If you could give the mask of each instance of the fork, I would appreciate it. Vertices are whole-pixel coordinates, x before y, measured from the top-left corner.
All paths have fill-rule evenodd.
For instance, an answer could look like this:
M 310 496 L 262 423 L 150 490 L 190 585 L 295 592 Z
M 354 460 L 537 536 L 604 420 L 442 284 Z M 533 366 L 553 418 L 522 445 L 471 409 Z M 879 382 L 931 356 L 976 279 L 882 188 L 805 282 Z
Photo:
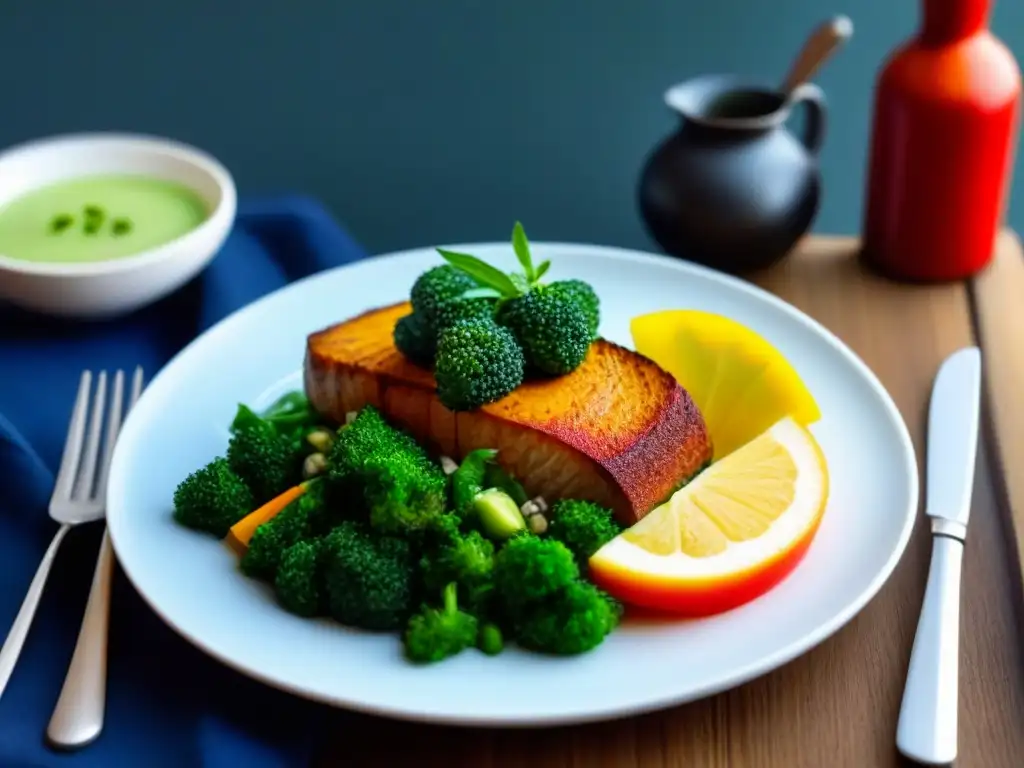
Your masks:
M 45 553 L 30 584 L 23 602 L 0 651 L 0 696 L 6 688 L 31 626 L 50 571 L 61 543 L 72 527 L 102 518 L 105 514 L 107 475 L 122 420 L 122 406 L 125 374 L 119 370 L 114 374 L 109 412 L 107 408 L 107 372 L 102 370 L 97 377 L 95 391 L 92 392 L 92 372 L 87 370 L 83 372 L 71 417 L 61 462 L 49 506 L 49 515 L 60 525 Z M 141 389 L 142 370 L 138 367 L 135 371 L 131 397 L 133 402 Z M 103 423 L 105 411 L 107 415 L 105 430 Z M 104 452 L 100 460 L 101 443 Z

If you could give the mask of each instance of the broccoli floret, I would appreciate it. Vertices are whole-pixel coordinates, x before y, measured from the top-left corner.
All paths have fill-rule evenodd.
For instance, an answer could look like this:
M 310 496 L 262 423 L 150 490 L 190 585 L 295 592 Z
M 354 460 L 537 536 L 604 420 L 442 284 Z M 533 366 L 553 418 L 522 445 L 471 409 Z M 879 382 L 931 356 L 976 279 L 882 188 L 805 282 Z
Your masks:
M 588 329 L 592 338 L 596 338 L 600 320 L 600 303 L 597 294 L 589 284 L 581 280 L 575 279 L 551 282 L 547 287 L 548 291 L 568 298 L 577 304 L 583 312 L 587 320 Z
M 436 352 L 436 334 L 426 327 L 420 315 L 413 313 L 401 318 L 396 322 L 393 333 L 393 337 L 396 348 L 407 358 L 418 365 L 429 367 L 433 365 Z
M 240 562 L 240 567 L 244 575 L 269 581 L 273 580 L 284 552 L 294 544 L 310 534 L 309 515 L 310 501 L 304 495 L 292 501 L 274 517 L 257 527 Z
M 324 541 L 324 578 L 329 614 L 342 624 L 374 631 L 393 631 L 403 626 L 412 609 L 414 563 L 409 544 L 406 540 L 377 534 L 358 523 L 346 521 L 333 530 Z
M 299 499 L 299 504 L 306 510 L 311 536 L 324 536 L 345 519 L 358 519 L 366 512 L 358 501 L 353 505 L 342 493 L 342 489 L 323 478 L 310 483 L 306 491 Z
M 497 451 L 492 449 L 476 449 L 468 453 L 463 459 L 451 477 L 452 487 L 452 499 L 455 511 L 460 517 L 465 518 L 471 514 L 473 502 L 476 497 L 483 489 L 488 465 L 497 457 Z
M 409 620 L 404 639 L 405 652 L 409 659 L 418 662 L 436 662 L 455 655 L 476 643 L 478 631 L 478 621 L 474 616 L 459 609 L 456 583 L 447 584 L 443 591 L 443 605 L 441 609 L 426 606 Z
M 585 359 L 593 337 L 590 331 L 587 316 L 577 303 L 558 291 L 551 291 L 545 286 L 538 286 L 524 295 L 508 301 L 499 312 L 498 321 L 512 331 L 530 367 L 542 373 L 553 375 L 565 375 L 576 369 Z
M 368 405 L 360 411 L 355 420 L 340 431 L 328 459 L 330 480 L 341 485 L 350 497 L 363 497 L 371 524 L 383 532 L 397 534 L 422 530 L 434 518 L 444 513 L 447 502 L 447 479 L 440 467 L 411 436 L 390 426 L 376 408 Z
M 622 532 L 622 527 L 615 519 L 611 510 L 589 501 L 567 499 L 556 502 L 550 509 L 548 534 L 551 538 L 561 541 L 574 553 L 580 566 L 584 566 L 595 552 Z
M 539 538 L 528 534 L 521 534 L 512 538 L 500 549 L 495 558 L 494 573 L 494 584 L 503 604 L 514 614 L 529 604 L 551 596 L 578 579 L 580 573 L 571 551 L 559 541 Z
M 232 526 L 255 508 L 253 496 L 247 485 L 231 469 L 225 457 L 218 457 L 202 468 L 188 475 L 177 487 L 173 495 L 174 519 L 181 525 L 221 537 L 225 536 Z
M 573 655 L 583 653 L 597 646 L 618 624 L 621 614 L 620 605 L 587 581 L 573 581 L 544 600 L 529 605 L 516 619 L 517 642 L 525 648 L 544 653 L 560 655 Z
M 481 321 L 494 320 L 497 303 L 493 298 L 469 298 L 460 296 L 440 304 L 437 308 L 434 325 L 435 329 L 439 333 L 457 322 L 464 320 Z
M 473 279 L 463 272 L 450 265 L 440 265 L 429 269 L 418 277 L 412 287 L 410 294 L 413 310 L 421 319 L 424 330 L 430 335 L 436 335 L 439 307 L 457 298 L 467 291 L 479 287 Z
M 283 608 L 299 616 L 312 617 L 319 613 L 322 603 L 321 587 L 320 583 L 321 539 L 306 539 L 297 541 L 282 553 L 274 581 L 276 596 Z
M 457 536 L 449 543 L 424 556 L 421 561 L 424 586 L 428 591 L 437 592 L 450 582 L 456 582 L 462 590 L 463 600 L 468 601 L 474 588 L 487 582 L 491 579 L 494 567 L 494 545 L 476 531 L 471 531 L 467 534 Z
M 438 397 L 447 408 L 454 411 L 468 411 L 500 399 L 518 387 L 523 382 L 525 363 L 523 353 L 511 332 L 490 320 L 461 320 L 441 332 L 435 364 L 435 375 Z
M 278 495 L 298 481 L 295 471 L 293 448 L 290 440 L 277 432 L 271 424 L 263 421 L 248 422 L 235 430 L 230 440 L 227 451 L 227 459 L 233 471 L 247 483 L 257 504 L 262 504 Z

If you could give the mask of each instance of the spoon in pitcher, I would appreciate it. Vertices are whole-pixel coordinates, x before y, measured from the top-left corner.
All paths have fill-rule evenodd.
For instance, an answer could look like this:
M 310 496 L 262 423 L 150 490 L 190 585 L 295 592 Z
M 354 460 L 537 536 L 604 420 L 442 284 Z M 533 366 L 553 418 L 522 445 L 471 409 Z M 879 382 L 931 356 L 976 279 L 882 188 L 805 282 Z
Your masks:
M 802 84 L 810 80 L 823 64 L 853 35 L 853 23 L 847 16 L 839 15 L 818 26 L 807 39 L 782 83 L 781 90 L 788 102 L 791 93 Z

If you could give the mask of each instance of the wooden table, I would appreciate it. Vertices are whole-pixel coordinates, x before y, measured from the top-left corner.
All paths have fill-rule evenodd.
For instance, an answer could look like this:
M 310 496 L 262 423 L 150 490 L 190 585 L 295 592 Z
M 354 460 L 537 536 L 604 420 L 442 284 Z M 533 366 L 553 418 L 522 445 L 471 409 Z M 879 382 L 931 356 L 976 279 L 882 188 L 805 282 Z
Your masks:
M 1024 519 L 1024 255 L 1013 233 L 1001 236 L 997 255 L 988 271 L 966 285 L 914 286 L 892 283 L 863 271 L 855 257 L 858 242 L 851 238 L 811 237 L 780 267 L 751 278 L 829 327 L 870 366 L 894 398 L 912 434 L 920 460 L 924 459 L 926 412 L 931 383 L 941 360 L 955 349 L 976 342 L 982 346 L 987 400 L 964 571 L 961 639 L 959 768 L 1019 768 L 1024 765 L 1024 637 L 1019 623 L 1022 591 L 1018 551 L 1024 525 L 1015 526 L 1011 509 Z M 847 626 L 817 648 L 773 673 L 710 699 L 636 718 L 582 726 L 532 730 L 471 730 L 403 723 L 340 712 L 323 751 L 323 765 L 358 766 L 590 767 L 881 768 L 903 764 L 894 747 L 897 714 L 929 563 L 930 536 L 921 518 L 900 565 L 875 599 Z

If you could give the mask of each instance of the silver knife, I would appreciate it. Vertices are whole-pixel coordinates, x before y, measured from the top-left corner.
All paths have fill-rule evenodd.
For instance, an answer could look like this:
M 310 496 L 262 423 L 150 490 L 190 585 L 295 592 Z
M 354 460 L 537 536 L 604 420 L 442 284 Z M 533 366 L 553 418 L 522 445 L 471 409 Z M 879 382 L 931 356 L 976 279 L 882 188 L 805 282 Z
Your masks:
M 935 379 L 929 409 L 927 448 L 926 513 L 930 521 L 933 545 L 926 591 L 915 637 L 899 717 L 896 739 L 897 748 L 904 756 L 927 765 L 945 765 L 953 762 L 957 755 L 958 655 L 961 566 L 969 516 L 977 450 L 981 387 L 981 354 L 977 346 L 959 350 L 943 362 Z

